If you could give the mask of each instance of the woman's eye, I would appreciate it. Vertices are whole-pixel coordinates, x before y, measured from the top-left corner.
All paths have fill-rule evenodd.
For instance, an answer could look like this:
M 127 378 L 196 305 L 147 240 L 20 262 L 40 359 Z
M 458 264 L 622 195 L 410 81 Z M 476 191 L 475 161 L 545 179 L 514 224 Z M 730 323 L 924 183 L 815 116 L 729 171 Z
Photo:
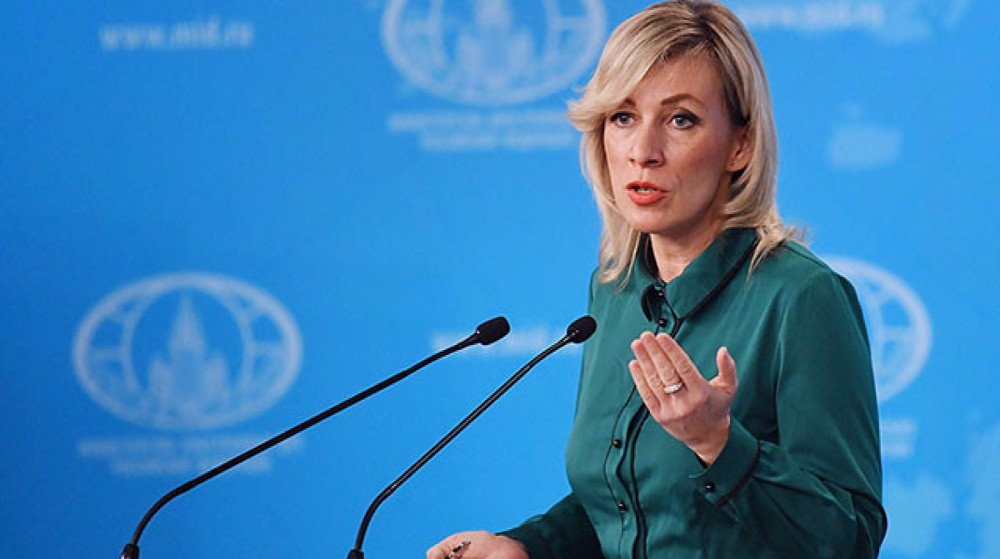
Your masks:
M 688 113 L 680 113 L 671 117 L 671 122 L 675 127 L 683 129 L 689 128 L 693 126 L 697 123 L 697 117 Z
M 626 126 L 632 123 L 634 119 L 632 115 L 626 112 L 616 112 L 609 117 L 609 121 L 619 126 Z

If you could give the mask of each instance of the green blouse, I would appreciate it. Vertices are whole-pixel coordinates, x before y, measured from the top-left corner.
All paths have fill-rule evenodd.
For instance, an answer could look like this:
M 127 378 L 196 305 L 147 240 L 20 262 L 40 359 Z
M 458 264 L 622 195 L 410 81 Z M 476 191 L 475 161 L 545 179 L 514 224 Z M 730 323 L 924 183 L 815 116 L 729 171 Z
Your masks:
M 724 233 L 674 280 L 664 284 L 640 257 L 625 288 L 591 280 L 590 311 L 599 328 L 585 346 L 575 419 L 566 453 L 571 493 L 549 510 L 505 534 L 524 543 L 532 559 L 553 558 L 573 559 L 600 558 L 875 558 L 886 530 L 886 517 L 881 504 L 881 471 L 877 409 L 869 347 L 860 306 L 852 286 L 801 245 L 789 242 L 770 255 L 748 276 L 749 260 L 756 242 L 753 230 L 735 228 Z M 728 442 L 716 461 L 706 469 L 696 455 L 651 419 L 635 389 L 626 365 L 633 358 L 628 344 L 646 330 L 671 333 L 707 379 L 716 376 L 715 351 L 725 344 L 736 361 L 739 385 L 731 410 L 732 422 Z

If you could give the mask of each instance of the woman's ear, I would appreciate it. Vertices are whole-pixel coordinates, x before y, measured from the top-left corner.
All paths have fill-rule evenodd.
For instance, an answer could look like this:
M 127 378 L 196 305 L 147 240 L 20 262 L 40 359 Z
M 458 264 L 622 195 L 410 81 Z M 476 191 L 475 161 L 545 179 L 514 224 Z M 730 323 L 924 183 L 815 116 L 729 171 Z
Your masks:
M 726 168 L 728 172 L 736 172 L 744 170 L 749 163 L 753 152 L 753 143 L 748 126 L 743 126 L 737 130 L 737 132 Z

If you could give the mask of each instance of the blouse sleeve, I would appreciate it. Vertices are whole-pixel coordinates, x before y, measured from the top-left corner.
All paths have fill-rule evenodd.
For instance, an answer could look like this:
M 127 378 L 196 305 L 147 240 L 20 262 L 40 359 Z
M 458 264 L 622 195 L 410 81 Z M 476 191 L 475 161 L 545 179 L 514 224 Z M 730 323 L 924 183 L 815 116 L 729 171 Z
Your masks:
M 558 502 L 546 513 L 529 519 L 518 527 L 500 534 L 517 540 L 525 546 L 531 559 L 602 559 L 601 548 L 589 519 L 575 496 L 571 493 Z
M 731 518 L 751 537 L 793 557 L 875 559 L 886 530 L 887 518 L 881 504 L 881 467 L 877 407 L 869 348 L 860 306 L 851 284 L 826 269 L 801 284 L 785 308 L 777 338 L 774 385 L 778 430 L 777 441 L 761 441 L 734 419 L 727 444 L 713 465 L 691 478 L 697 492 Z

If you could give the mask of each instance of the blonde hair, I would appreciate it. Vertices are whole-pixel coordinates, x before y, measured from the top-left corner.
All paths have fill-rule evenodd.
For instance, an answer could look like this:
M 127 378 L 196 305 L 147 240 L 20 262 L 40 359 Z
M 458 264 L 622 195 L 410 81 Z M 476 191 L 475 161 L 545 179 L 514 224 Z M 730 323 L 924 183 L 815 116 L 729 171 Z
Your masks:
M 768 85 L 760 55 L 748 31 L 729 9 L 715 2 L 678 0 L 655 4 L 622 23 L 607 41 L 594 74 L 579 99 L 570 103 L 568 117 L 581 133 L 581 166 L 594 194 L 603 222 L 599 260 L 599 280 L 606 283 L 620 278 L 622 287 L 627 283 L 636 257 L 641 235 L 624 220 L 615 204 L 603 140 L 606 119 L 633 91 L 654 65 L 666 61 L 667 57 L 688 54 L 707 56 L 717 67 L 723 88 L 724 100 L 734 126 L 746 128 L 752 151 L 750 162 L 743 170 L 734 173 L 728 200 L 724 207 L 723 229 L 754 228 L 759 239 L 751 261 L 751 271 L 773 250 L 786 240 L 796 236 L 795 230 L 784 225 L 778 212 L 776 200 L 777 140 Z

